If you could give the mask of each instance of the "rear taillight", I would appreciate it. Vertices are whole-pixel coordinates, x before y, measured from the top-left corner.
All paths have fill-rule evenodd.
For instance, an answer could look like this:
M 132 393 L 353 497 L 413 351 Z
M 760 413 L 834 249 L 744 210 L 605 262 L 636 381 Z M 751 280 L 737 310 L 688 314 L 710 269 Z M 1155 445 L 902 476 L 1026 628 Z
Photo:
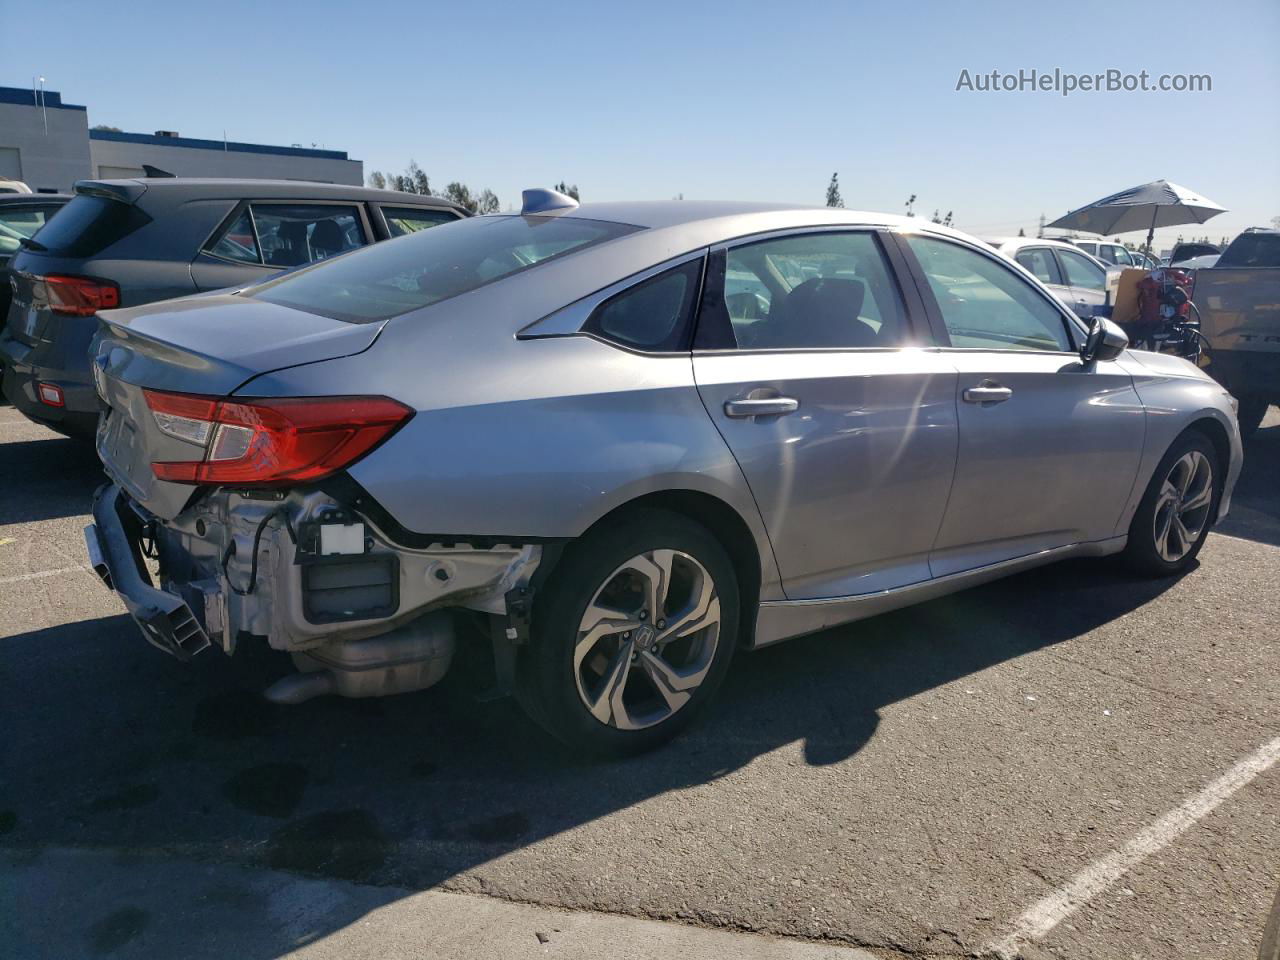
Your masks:
M 146 401 L 161 432 L 204 448 L 200 459 L 151 463 L 157 479 L 179 483 L 263 487 L 298 484 L 313 481 L 345 468 L 379 444 L 410 419 L 414 411 L 399 402 L 380 396 L 289 398 L 238 401 L 146 390 Z
M 100 310 L 120 307 L 120 294 L 118 286 L 110 281 L 67 275 L 49 275 L 42 278 L 46 291 L 48 306 L 51 311 L 70 315 L 89 316 Z

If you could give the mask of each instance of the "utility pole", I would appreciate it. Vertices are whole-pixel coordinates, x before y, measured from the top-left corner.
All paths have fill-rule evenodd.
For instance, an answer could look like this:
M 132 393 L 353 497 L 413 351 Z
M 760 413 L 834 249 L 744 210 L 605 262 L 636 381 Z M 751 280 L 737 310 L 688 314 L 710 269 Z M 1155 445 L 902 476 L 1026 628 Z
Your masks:
M 1037 238 L 1043 239 L 1046 219 L 1044 214 L 1042 213 L 1039 218 L 1039 225 L 1037 234 Z

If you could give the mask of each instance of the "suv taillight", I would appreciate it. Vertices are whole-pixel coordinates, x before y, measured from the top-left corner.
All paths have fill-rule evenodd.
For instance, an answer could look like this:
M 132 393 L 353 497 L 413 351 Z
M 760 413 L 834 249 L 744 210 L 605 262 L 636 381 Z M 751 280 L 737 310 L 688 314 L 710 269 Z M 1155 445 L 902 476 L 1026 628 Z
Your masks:
M 414 411 L 397 401 L 381 396 L 358 396 L 237 400 L 145 390 L 146 401 L 161 432 L 204 448 L 200 459 L 152 462 L 153 472 L 159 479 L 175 483 L 262 487 L 293 485 L 314 481 L 349 466 L 391 435 L 412 417 Z
M 49 309 L 55 312 L 72 315 L 91 316 L 99 310 L 120 307 L 120 288 L 111 281 L 67 275 L 49 275 L 41 278 L 45 286 Z

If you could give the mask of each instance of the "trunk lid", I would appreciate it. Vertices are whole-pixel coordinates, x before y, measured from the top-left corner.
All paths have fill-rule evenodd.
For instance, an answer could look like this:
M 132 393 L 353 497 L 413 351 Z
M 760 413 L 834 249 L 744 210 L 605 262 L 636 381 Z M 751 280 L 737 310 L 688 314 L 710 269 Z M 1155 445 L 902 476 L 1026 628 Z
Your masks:
M 99 330 L 90 351 L 94 378 L 105 407 L 97 435 L 97 450 L 108 473 L 137 501 L 162 519 L 171 519 L 183 510 L 195 487 L 157 480 L 151 468 L 152 461 L 200 459 L 200 448 L 161 432 L 145 400 L 145 388 L 223 398 L 251 379 L 265 372 L 357 354 L 372 345 L 384 323 L 353 324 L 235 295 L 212 294 L 130 309 L 102 311 Z

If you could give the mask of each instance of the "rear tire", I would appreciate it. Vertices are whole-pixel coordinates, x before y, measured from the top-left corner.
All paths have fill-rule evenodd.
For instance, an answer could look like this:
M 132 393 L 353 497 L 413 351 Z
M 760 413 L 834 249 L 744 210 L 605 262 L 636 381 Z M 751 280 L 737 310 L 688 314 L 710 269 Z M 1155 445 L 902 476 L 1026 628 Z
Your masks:
M 1247 438 L 1257 431 L 1269 408 L 1269 402 L 1263 397 L 1255 395 L 1247 395 L 1238 398 L 1239 406 L 1237 416 L 1239 428 L 1242 438 Z
M 1190 430 L 1176 439 L 1154 472 L 1141 502 L 1131 522 L 1125 553 L 1129 565 L 1139 574 L 1150 577 L 1174 576 L 1185 571 L 1195 560 L 1214 522 L 1221 494 L 1224 468 L 1212 442 L 1199 430 Z
M 517 691 L 522 706 L 533 719 L 569 746 L 598 757 L 637 754 L 666 742 L 688 726 L 716 692 L 726 674 L 739 638 L 739 593 L 732 563 L 723 547 L 707 530 L 678 514 L 646 508 L 594 530 L 568 548 L 535 602 L 531 644 L 520 656 Z

